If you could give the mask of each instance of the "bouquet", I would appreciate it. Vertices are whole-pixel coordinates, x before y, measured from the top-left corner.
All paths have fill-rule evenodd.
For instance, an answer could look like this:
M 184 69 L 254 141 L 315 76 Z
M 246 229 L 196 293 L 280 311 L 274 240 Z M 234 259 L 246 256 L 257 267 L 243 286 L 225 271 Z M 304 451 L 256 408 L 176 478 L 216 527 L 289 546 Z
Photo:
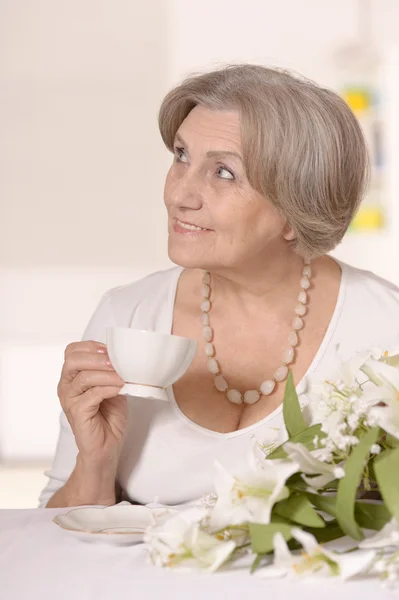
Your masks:
M 333 577 L 344 579 L 365 574 L 375 576 L 392 583 L 399 577 L 399 356 L 374 350 L 343 363 L 337 378 L 310 389 L 310 400 L 313 407 L 313 422 L 308 423 L 301 410 L 291 373 L 287 381 L 283 404 L 283 416 L 288 439 L 278 446 L 270 447 L 258 445 L 248 459 L 232 473 L 216 463 L 215 494 L 206 498 L 201 505 L 179 512 L 149 529 L 146 534 L 149 556 L 154 564 L 175 569 L 197 568 L 213 572 L 227 563 L 233 568 L 237 560 L 247 559 L 251 573 L 263 577 L 286 576 L 298 578 Z

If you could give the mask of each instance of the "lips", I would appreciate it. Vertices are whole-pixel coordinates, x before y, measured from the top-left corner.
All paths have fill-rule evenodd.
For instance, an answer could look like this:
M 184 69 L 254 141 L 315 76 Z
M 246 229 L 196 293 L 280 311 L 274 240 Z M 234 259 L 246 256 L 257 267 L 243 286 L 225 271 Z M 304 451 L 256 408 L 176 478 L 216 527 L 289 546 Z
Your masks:
M 209 230 L 193 223 L 185 222 L 177 218 L 175 218 L 175 226 L 182 229 L 186 231 L 195 231 L 193 232 L 209 231 Z

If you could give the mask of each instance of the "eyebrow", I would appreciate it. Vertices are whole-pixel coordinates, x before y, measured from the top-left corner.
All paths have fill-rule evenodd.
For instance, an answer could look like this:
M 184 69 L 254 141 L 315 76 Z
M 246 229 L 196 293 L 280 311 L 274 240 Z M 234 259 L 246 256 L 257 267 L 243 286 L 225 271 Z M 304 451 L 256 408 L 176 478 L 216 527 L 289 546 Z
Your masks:
M 242 163 L 243 161 L 242 157 L 236 152 L 234 151 L 221 150 L 219 151 L 215 150 L 212 150 L 214 151 L 208 151 L 206 154 L 207 157 L 229 156 L 232 156 L 238 158 Z M 187 147 L 187 145 L 180 135 L 176 133 L 175 140 L 184 145 L 182 146 Z

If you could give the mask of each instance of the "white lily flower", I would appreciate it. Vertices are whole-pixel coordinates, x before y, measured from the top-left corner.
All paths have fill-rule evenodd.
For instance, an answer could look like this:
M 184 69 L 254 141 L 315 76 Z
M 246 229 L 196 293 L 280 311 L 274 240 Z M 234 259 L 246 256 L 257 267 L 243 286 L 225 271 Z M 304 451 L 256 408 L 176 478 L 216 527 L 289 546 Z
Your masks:
M 287 442 L 284 446 L 284 450 L 292 461 L 299 465 L 299 469 L 304 475 L 302 476 L 304 480 L 312 489 L 317 490 L 323 487 L 334 480 L 344 477 L 345 473 L 342 468 L 334 464 L 330 464 L 319 459 L 321 452 L 318 450 L 309 451 L 303 444 L 299 443 Z M 306 475 L 312 475 L 312 477 L 306 477 Z
M 210 518 L 210 526 L 212 530 L 219 530 L 230 525 L 238 525 L 251 522 L 269 524 L 271 512 L 275 503 L 289 496 L 289 491 L 285 484 L 289 477 L 298 471 L 298 465 L 290 461 L 284 460 L 264 460 L 260 462 L 252 452 L 245 464 L 239 466 L 235 474 L 229 473 L 220 463 L 216 463 L 217 474 L 215 480 L 216 493 L 218 498 Z
M 236 548 L 235 542 L 231 540 L 225 541 L 209 534 L 201 529 L 201 522 L 207 515 L 206 511 L 195 508 L 173 516 L 161 524 L 148 528 L 144 537 L 151 561 L 156 565 L 181 570 L 205 570 L 211 572 L 216 571 L 222 564 L 226 562 Z
M 370 358 L 365 365 L 368 371 L 370 369 L 371 374 L 377 376 L 375 377 L 383 382 L 391 384 L 395 389 L 399 390 L 399 372 L 398 368 L 391 365 L 387 364 L 383 361 L 376 361 Z
M 263 433 L 262 442 L 257 444 L 259 448 L 263 454 L 262 459 L 270 454 L 274 450 L 288 440 L 288 434 L 284 425 L 283 425 L 278 428 L 269 428 Z
M 339 366 L 329 375 L 328 381 L 322 382 L 317 378 L 311 377 L 309 381 L 309 391 L 311 398 L 315 398 L 317 404 L 321 396 L 324 396 L 329 386 L 329 382 L 335 382 L 330 385 L 335 386 L 339 389 L 353 390 L 358 388 L 359 379 L 361 383 L 365 378 L 361 371 L 364 364 L 371 358 L 379 359 L 383 354 L 381 350 L 377 348 L 371 348 L 361 352 L 357 352 L 355 355 L 347 356 L 342 353 L 338 344 L 335 349 Z
M 363 401 L 373 405 L 369 411 L 369 419 L 388 433 L 399 439 L 399 369 L 381 362 L 373 361 L 369 361 L 368 366 L 383 382 L 383 384 L 365 392 Z M 377 403 L 385 403 L 381 407 Z
M 199 567 L 210 572 L 214 572 L 227 561 L 234 551 L 236 547 L 236 544 L 234 540 L 221 540 L 203 531 L 197 526 L 192 529 L 191 536 L 191 551 L 194 559 Z
M 344 421 L 346 416 L 353 412 L 359 415 L 363 413 L 358 406 L 350 408 L 351 403 L 363 395 L 363 388 L 373 384 L 367 383 L 368 378 L 362 370 L 370 360 L 378 361 L 388 354 L 379 349 L 372 347 L 362 352 L 358 352 L 353 356 L 344 356 L 337 345 L 336 352 L 338 356 L 339 366 L 329 377 L 328 381 L 322 383 L 317 379 L 313 379 L 310 390 L 312 417 L 312 423 L 323 423 L 323 430 L 328 434 L 334 432 L 335 425 L 334 418 L 339 423 Z
M 341 369 L 341 377 L 348 388 L 355 387 L 364 380 L 364 376 L 361 371 L 362 368 L 367 362 L 371 358 L 378 361 L 383 355 L 383 351 L 375 346 L 366 351 L 357 353 L 348 360 L 342 361 L 340 369 Z
M 359 548 L 368 549 L 380 549 L 395 548 L 399 548 L 399 526 L 395 518 L 392 518 L 382 529 L 373 535 L 363 540 L 359 544 Z
M 399 439 L 399 396 L 396 392 L 396 399 L 389 398 L 387 393 L 383 399 L 385 406 L 376 406 L 371 409 L 369 421 L 370 425 L 377 425 L 387 433 Z
M 322 547 L 312 535 L 298 528 L 292 528 L 293 538 L 303 546 L 303 550 L 300 554 L 291 552 L 281 533 L 277 533 L 274 537 L 274 559 L 272 564 L 256 571 L 256 575 L 262 578 L 285 577 L 296 578 L 300 577 L 314 579 L 321 577 L 338 577 L 344 580 L 361 573 L 370 567 L 375 557 L 375 551 L 362 551 L 343 554 L 338 554 Z

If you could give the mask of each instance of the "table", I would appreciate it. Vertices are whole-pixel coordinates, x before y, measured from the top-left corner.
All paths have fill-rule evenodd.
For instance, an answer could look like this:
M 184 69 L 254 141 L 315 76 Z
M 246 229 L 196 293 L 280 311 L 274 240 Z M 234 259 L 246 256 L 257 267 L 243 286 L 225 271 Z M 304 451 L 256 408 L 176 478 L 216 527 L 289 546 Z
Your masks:
M 252 576 L 245 570 L 219 572 L 213 575 L 197 573 L 175 573 L 148 564 L 144 545 L 121 547 L 99 544 L 88 544 L 69 535 L 51 522 L 54 516 L 71 509 L 31 509 L 27 510 L 0 510 L 0 600 L 142 600 L 163 598 L 177 600 L 246 600 L 270 597 L 274 600 L 321 600 L 372 600 L 391 600 L 394 596 L 377 581 L 353 581 L 343 584 L 338 581 L 314 583 L 294 583 L 284 580 L 265 580 Z

